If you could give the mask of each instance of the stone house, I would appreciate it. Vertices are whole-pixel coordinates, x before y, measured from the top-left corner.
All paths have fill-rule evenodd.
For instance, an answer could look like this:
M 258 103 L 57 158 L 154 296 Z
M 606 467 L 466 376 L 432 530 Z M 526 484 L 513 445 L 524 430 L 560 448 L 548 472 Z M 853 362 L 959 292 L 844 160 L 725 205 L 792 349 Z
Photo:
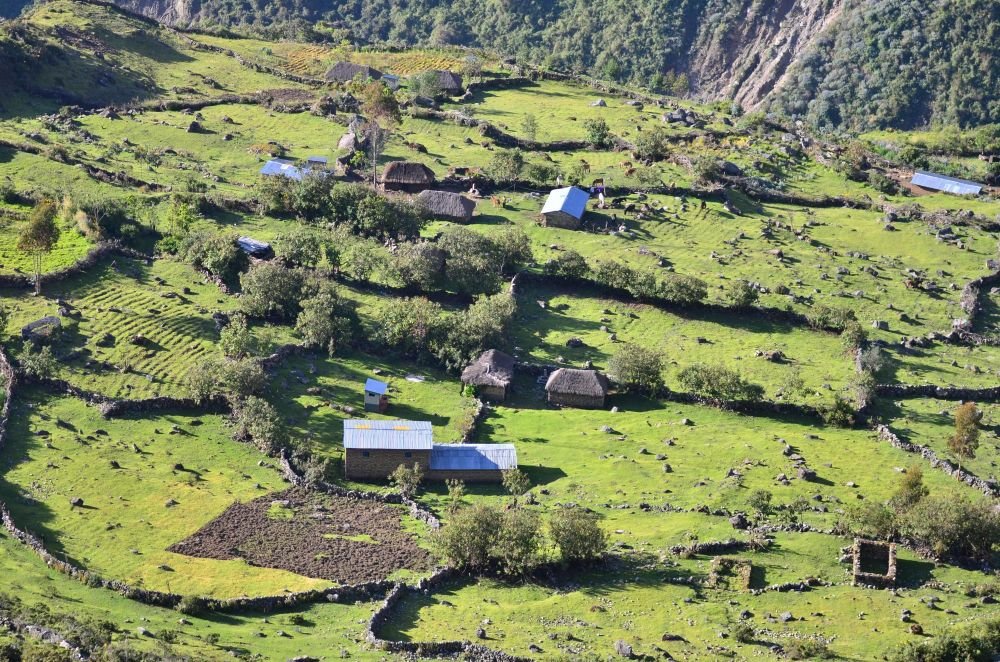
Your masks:
M 586 205 L 590 197 L 587 192 L 576 187 L 566 187 L 551 191 L 541 211 L 545 226 L 569 229 L 578 229 L 586 210 Z
M 545 386 L 547 400 L 550 404 L 581 408 L 597 409 L 604 407 L 609 388 L 609 382 L 606 376 L 594 370 L 588 370 L 565 368 L 561 368 L 554 371 L 549 377 Z
M 384 480 L 400 465 L 411 466 L 418 463 L 424 471 L 426 480 L 460 479 L 469 482 L 501 482 L 503 471 L 517 467 L 516 448 L 511 444 L 434 444 L 430 422 L 421 421 L 347 420 L 344 424 L 345 474 L 348 479 L 361 480 Z
M 478 396 L 484 399 L 499 402 L 504 401 L 507 397 L 513 376 L 514 360 L 510 355 L 495 349 L 490 349 L 485 352 L 474 362 L 469 365 L 462 373 L 461 380 L 464 385 L 475 387 Z

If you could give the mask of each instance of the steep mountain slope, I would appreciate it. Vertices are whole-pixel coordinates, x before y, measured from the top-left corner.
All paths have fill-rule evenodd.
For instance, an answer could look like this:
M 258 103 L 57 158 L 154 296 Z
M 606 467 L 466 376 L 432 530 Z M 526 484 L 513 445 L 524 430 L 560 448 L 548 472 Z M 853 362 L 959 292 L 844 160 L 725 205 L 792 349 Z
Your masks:
M 992 0 L 958 0 L 947 3 L 928 3 L 914 0 L 494 0 L 254 0 L 114 0 L 122 7 L 173 24 L 203 27 L 226 26 L 278 36 L 309 36 L 320 25 L 318 37 L 367 43 L 483 46 L 557 70 L 581 72 L 707 99 L 734 99 L 748 109 L 775 109 L 819 124 L 860 128 L 893 126 L 907 128 L 933 123 L 956 123 L 966 126 L 990 122 L 1000 108 L 1000 87 L 996 63 L 997 34 L 1000 30 L 1000 5 Z M 6 0 L 8 13 L 25 0 Z

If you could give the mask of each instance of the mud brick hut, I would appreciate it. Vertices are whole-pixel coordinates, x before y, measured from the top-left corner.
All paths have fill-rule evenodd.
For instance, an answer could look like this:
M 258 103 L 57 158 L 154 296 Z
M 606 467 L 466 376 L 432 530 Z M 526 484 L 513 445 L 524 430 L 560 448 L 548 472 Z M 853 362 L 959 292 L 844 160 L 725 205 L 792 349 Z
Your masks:
M 551 191 L 541 211 L 545 226 L 569 229 L 578 229 L 586 210 L 586 204 L 590 197 L 587 192 L 576 187 L 566 187 Z
M 511 382 L 513 378 L 514 360 L 510 355 L 495 349 L 490 349 L 485 352 L 475 361 L 465 368 L 461 378 L 463 385 L 475 387 L 478 396 L 484 399 L 498 402 L 502 402 L 507 398 Z
M 365 410 L 374 412 L 383 413 L 388 409 L 389 404 L 387 392 L 388 392 L 388 383 L 379 380 L 367 378 L 364 388 L 364 406 Z
M 417 200 L 427 211 L 434 218 L 461 223 L 466 223 L 470 221 L 477 204 L 473 201 L 459 194 L 445 191 L 425 190 L 418 195 Z
M 512 444 L 434 444 L 431 423 L 422 421 L 346 420 L 344 424 L 345 474 L 347 478 L 358 480 L 384 480 L 400 465 L 411 466 L 418 463 L 425 471 L 425 477 L 429 480 L 459 479 L 471 482 L 498 482 L 502 480 L 502 472 L 517 466 L 516 450 Z
M 435 182 L 434 173 L 426 166 L 420 163 L 403 161 L 394 161 L 387 164 L 384 168 L 381 181 L 385 189 L 411 192 L 416 193 L 432 187 Z
M 610 384 L 604 375 L 594 370 L 588 370 L 561 368 L 552 373 L 547 380 L 545 387 L 549 404 L 581 408 L 597 409 L 604 407 Z
M 329 82 L 337 82 L 344 83 L 349 82 L 358 78 L 362 80 L 379 80 L 383 78 L 383 73 L 371 67 L 348 62 L 341 61 L 333 64 L 327 71 L 324 76 L 325 80 Z

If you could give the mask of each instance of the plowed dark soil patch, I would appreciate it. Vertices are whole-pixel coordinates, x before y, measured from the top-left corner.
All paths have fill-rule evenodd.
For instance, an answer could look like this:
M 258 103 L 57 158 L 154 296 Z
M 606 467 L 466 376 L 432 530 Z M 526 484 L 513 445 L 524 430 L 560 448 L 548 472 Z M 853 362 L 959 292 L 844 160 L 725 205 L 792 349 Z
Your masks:
M 232 506 L 192 536 L 172 546 L 169 551 L 195 557 L 227 560 L 241 558 L 252 565 L 287 570 L 301 575 L 349 584 L 383 580 L 399 569 L 422 571 L 431 568 L 431 558 L 401 526 L 402 509 L 373 501 L 349 499 L 298 489 Z

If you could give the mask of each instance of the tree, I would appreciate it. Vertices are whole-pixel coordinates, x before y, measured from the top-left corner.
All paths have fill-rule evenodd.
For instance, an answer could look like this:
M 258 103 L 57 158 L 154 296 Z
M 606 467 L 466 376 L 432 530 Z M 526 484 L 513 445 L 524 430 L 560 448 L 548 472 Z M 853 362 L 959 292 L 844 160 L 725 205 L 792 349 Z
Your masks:
M 994 510 L 992 505 L 984 500 L 972 501 L 962 495 L 955 493 L 942 496 L 930 496 L 923 498 L 907 512 L 900 527 L 903 534 L 929 547 L 940 557 L 961 559 L 966 558 L 981 562 L 989 561 L 992 556 L 994 546 L 1000 543 L 1000 516 Z
M 2 339 L 5 332 L 9 323 L 10 317 L 10 310 L 5 306 L 0 305 L 0 339 Z
M 502 484 L 511 496 L 513 496 L 516 502 L 517 498 L 523 495 L 531 489 L 531 482 L 527 474 L 515 467 L 502 472 Z
M 24 349 L 18 357 L 18 361 L 23 372 L 29 377 L 37 379 L 47 379 L 55 375 L 58 369 L 58 365 L 50 347 L 46 345 L 38 348 L 29 343 Z
M 401 114 L 398 102 L 394 94 L 383 81 L 372 81 L 362 86 L 360 90 L 361 108 L 365 118 L 361 132 L 369 148 L 369 156 L 372 167 L 372 183 L 377 186 L 378 182 L 378 160 L 394 128 L 401 122 Z
M 242 358 L 244 359 L 222 361 L 219 365 L 218 372 L 218 386 L 226 393 L 237 398 L 241 398 L 260 393 L 266 385 L 267 377 L 259 361 L 251 358 Z
M 754 305 L 759 299 L 759 292 L 748 281 L 742 280 L 737 280 L 727 292 L 727 297 L 731 306 L 738 308 L 748 308 Z
M 495 242 L 487 236 L 465 227 L 454 226 L 446 229 L 437 242 L 438 247 L 445 252 L 445 280 L 449 290 L 471 294 L 494 292 L 498 289 L 504 261 Z
M 606 121 L 602 118 L 586 119 L 583 123 L 587 136 L 588 141 L 594 148 L 606 148 L 611 143 L 611 136 L 610 129 Z
M 299 312 L 303 285 L 303 274 L 298 270 L 286 268 L 276 263 L 266 262 L 254 265 L 248 272 L 241 275 L 240 282 L 243 294 L 239 301 L 243 312 L 253 317 L 264 318 L 271 317 L 284 320 L 291 319 Z
M 410 298 L 404 299 L 386 298 L 374 315 L 374 331 L 373 340 L 382 347 L 396 351 L 404 355 L 416 357 L 429 350 L 431 346 L 444 334 L 446 323 L 441 306 L 424 298 Z
M 424 476 L 424 473 L 419 463 L 414 463 L 411 468 L 401 464 L 389 475 L 389 482 L 401 493 L 403 497 L 409 499 L 416 495 Z
M 34 275 L 34 290 L 36 295 L 41 293 L 41 277 L 43 257 L 49 253 L 58 241 L 60 235 L 60 231 L 56 223 L 56 218 L 58 210 L 56 203 L 51 200 L 43 200 L 36 205 L 27 224 L 22 230 L 18 238 L 17 249 L 30 255 L 33 261 Z
M 332 356 L 338 347 L 350 344 L 352 321 L 348 306 L 332 283 L 321 282 L 315 294 L 301 302 L 301 310 L 296 319 L 296 331 L 301 334 L 307 346 L 324 348 Z
M 656 351 L 637 344 L 626 343 L 619 346 L 610 360 L 608 366 L 608 371 L 611 377 L 628 391 L 639 392 L 655 396 L 664 386 L 663 376 L 664 364 L 662 355 Z
M 642 131 L 637 137 L 635 141 L 635 151 L 641 160 L 646 160 L 658 161 L 666 158 L 669 154 L 669 136 L 665 129 L 659 125 L 651 129 Z
M 671 89 L 674 96 L 685 97 L 690 91 L 690 83 L 688 75 L 683 72 L 675 76 Z
M 982 418 L 982 413 L 973 402 L 961 404 L 956 410 L 955 417 L 955 432 L 948 442 L 949 449 L 961 460 L 974 458 L 979 444 L 979 423 Z
M 451 565 L 461 570 L 481 571 L 489 566 L 503 520 L 503 513 L 493 505 L 478 503 L 460 510 L 452 518 L 450 522 L 439 529 L 436 535 L 435 541 L 441 553 Z
M 231 317 L 229 324 L 224 327 L 220 334 L 220 348 L 227 357 L 234 358 L 242 358 L 249 354 L 253 345 L 253 338 L 244 315 L 238 314 Z
M 436 288 L 439 284 L 442 278 L 445 261 L 445 253 L 433 242 L 422 241 L 414 243 L 405 243 L 399 246 L 393 255 L 392 266 L 395 274 L 405 287 L 418 289 L 424 291 Z
M 475 55 L 467 55 L 462 62 L 462 74 L 469 80 L 482 78 L 483 64 L 482 59 Z
M 296 228 L 278 236 L 275 241 L 278 255 L 291 265 L 300 266 L 315 267 L 320 261 L 324 252 L 324 242 L 318 232 L 305 228 Z
M 765 518 L 772 512 L 772 493 L 766 490 L 759 489 L 751 492 L 747 499 L 747 505 L 756 513 L 759 518 Z
M 497 151 L 486 166 L 486 173 L 492 180 L 500 184 L 509 184 L 516 181 L 524 167 L 525 161 L 523 154 L 519 149 L 510 149 Z
M 530 143 L 534 143 L 536 141 L 538 126 L 537 120 L 534 114 L 530 113 L 526 113 L 522 118 L 521 127 L 521 132 L 525 140 Z
M 417 74 L 411 77 L 408 82 L 408 89 L 411 97 L 416 97 L 421 96 L 433 99 L 442 94 L 442 90 L 437 72 L 429 70 Z
M 576 563 L 593 561 L 600 558 L 607 551 L 608 543 L 606 534 L 599 524 L 598 515 L 581 507 L 572 507 L 562 506 L 550 515 L 549 528 L 553 542 L 558 549 L 564 563 Z
M 500 274 L 505 275 L 511 275 L 516 268 L 525 266 L 533 261 L 530 239 L 521 227 L 511 225 L 505 228 L 493 238 L 493 242 L 496 247 L 500 261 Z
M 219 390 L 220 368 L 215 361 L 199 361 L 194 363 L 188 371 L 186 378 L 186 385 L 189 396 L 199 402 L 205 401 Z
M 248 259 L 237 243 L 237 236 L 231 233 L 218 233 L 207 230 L 202 230 L 189 233 L 182 241 L 178 252 L 182 258 L 188 261 L 196 268 L 205 270 L 227 282 L 235 279 L 248 263 Z

